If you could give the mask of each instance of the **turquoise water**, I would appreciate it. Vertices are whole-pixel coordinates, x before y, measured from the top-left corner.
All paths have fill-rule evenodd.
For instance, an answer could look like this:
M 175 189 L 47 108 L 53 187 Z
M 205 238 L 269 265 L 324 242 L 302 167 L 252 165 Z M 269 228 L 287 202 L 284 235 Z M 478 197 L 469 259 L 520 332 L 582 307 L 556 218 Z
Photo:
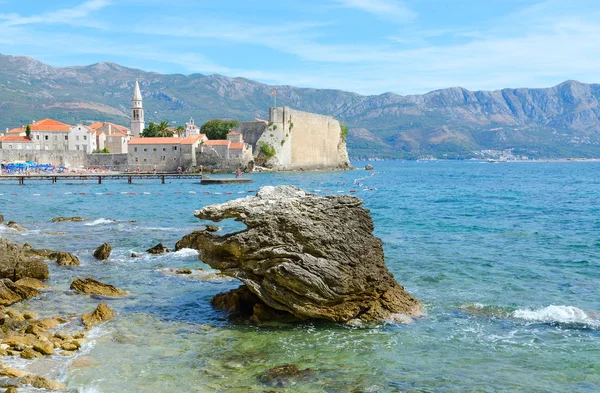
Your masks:
M 103 185 L 69 182 L 54 184 L 33 183 L 22 186 L 0 183 L 0 213 L 30 229 L 22 234 L 4 229 L 0 234 L 18 242 L 73 252 L 81 258 L 83 266 L 72 268 L 51 266 L 51 290 L 19 307 L 50 315 L 90 312 L 100 300 L 69 292 L 71 280 L 89 275 L 132 292 L 131 297 L 106 301 L 119 317 L 91 331 L 90 342 L 79 356 L 90 356 L 86 365 L 73 364 L 74 358 L 53 357 L 20 364 L 60 380 L 81 392 L 260 392 L 274 390 L 283 392 L 594 392 L 600 390 L 600 250 L 600 163 L 517 163 L 439 162 L 376 162 L 374 173 L 365 171 L 250 175 L 255 181 L 251 185 L 201 186 L 193 182 L 165 184 L 148 180 L 135 184 L 107 181 Z M 248 190 L 275 184 L 293 184 L 320 194 L 356 191 L 374 217 L 376 235 L 383 239 L 387 265 L 401 284 L 423 302 L 427 315 L 407 325 L 384 324 L 359 328 L 323 323 L 262 327 L 233 325 L 224 314 L 214 311 L 209 304 L 212 295 L 238 286 L 236 280 L 208 281 L 164 275 L 171 267 L 207 268 L 192 250 L 137 259 L 128 258 L 132 251 L 141 252 L 160 241 L 171 247 L 184 235 L 203 226 L 192 214 L 199 207 L 248 195 Z M 282 386 L 265 386 L 258 377 L 265 369 L 288 363 L 315 370 L 309 378 L 288 381 Z M 113 254 L 108 262 L 95 262 L 90 253 L 105 240 L 113 244 Z M 82 223 L 49 223 L 52 217 L 76 215 L 91 219 Z M 223 232 L 240 229 L 240 223 L 222 222 Z M 65 235 L 47 235 L 44 231 L 65 231 Z

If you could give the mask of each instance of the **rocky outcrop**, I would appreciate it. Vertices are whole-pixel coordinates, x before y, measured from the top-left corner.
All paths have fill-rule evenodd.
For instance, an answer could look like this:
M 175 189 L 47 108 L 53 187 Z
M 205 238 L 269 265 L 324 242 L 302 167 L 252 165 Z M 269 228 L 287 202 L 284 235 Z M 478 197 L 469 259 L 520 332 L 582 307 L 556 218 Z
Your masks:
M 170 252 L 170 249 L 166 247 L 161 243 L 158 243 L 158 244 L 151 248 L 145 251 L 149 252 L 147 253 L 158 255 Z
M 80 262 L 78 257 L 72 254 L 65 252 L 57 252 L 55 255 L 57 264 L 60 266 L 79 266 Z
M 69 288 L 81 293 L 93 294 L 110 297 L 121 297 L 129 295 L 127 292 L 109 284 L 105 284 L 91 278 L 84 279 L 78 279 L 72 282 Z
M 30 253 L 30 250 L 25 250 L 13 243 L 5 239 L 0 239 L 0 278 L 8 278 L 15 281 L 28 277 L 44 280 L 49 278 L 48 266 L 44 263 L 42 259 L 36 257 Z
M 398 314 L 415 316 L 421 313 L 420 303 L 398 284 L 385 266 L 382 242 L 372 234 L 374 226 L 368 211 L 362 207 L 362 201 L 355 197 L 344 195 L 320 197 L 291 186 L 262 187 L 256 196 L 239 199 L 222 204 L 209 206 L 195 212 L 197 218 L 218 221 L 232 217 L 246 224 L 247 230 L 222 236 L 203 231 L 198 231 L 186 236 L 177 244 L 177 248 L 193 248 L 198 250 L 200 259 L 224 274 L 238 279 L 245 283 L 249 291 L 268 307 L 289 313 L 300 319 L 322 319 L 345 323 L 352 320 L 377 321 L 394 319 Z
M 0 279 L 0 305 L 7 306 L 20 301 L 37 296 L 41 293 L 38 290 L 28 287 L 16 285 L 14 282 L 6 278 L 2 278 L 4 279 Z
M 6 225 L 7 225 L 7 227 L 11 228 L 19 232 L 24 232 L 27 230 L 19 224 L 13 221 L 9 221 Z
M 108 259 L 112 250 L 112 246 L 108 243 L 104 243 L 101 245 L 94 251 L 93 256 L 98 260 L 104 260 Z
M 365 170 L 372 170 L 375 168 L 370 164 L 366 164 L 365 166 Z
M 111 319 L 115 317 L 114 311 L 107 306 L 104 302 L 101 302 L 93 312 L 82 315 L 82 322 L 84 326 L 88 329 L 97 324 Z

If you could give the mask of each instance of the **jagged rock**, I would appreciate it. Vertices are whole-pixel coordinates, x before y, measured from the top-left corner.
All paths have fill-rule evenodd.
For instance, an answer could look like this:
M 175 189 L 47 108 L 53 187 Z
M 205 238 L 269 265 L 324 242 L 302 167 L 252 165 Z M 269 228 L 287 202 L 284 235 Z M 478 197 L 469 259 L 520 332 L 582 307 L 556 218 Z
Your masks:
M 44 280 L 49 278 L 48 266 L 40 259 L 28 254 L 29 250 L 25 250 L 13 243 L 5 239 L 0 239 L 0 278 L 8 278 L 15 281 L 28 277 Z
M 375 168 L 370 164 L 366 164 L 365 166 L 365 170 L 372 170 Z
M 180 269 L 176 269 L 175 273 L 178 274 L 184 274 L 188 275 L 193 273 L 192 272 L 191 269 L 187 268 L 178 268 Z
M 65 252 L 57 252 L 56 255 L 56 261 L 59 266 L 79 266 L 80 262 L 78 257 L 72 254 Z
M 104 302 L 101 302 L 93 312 L 87 314 L 83 314 L 81 318 L 84 326 L 89 329 L 94 325 L 111 319 L 115 317 L 114 311 L 107 306 Z
M 141 255 L 137 253 L 133 252 L 131 254 L 131 258 L 137 258 L 141 257 Z
M 2 215 L 0 215 L 0 225 L 4 223 L 4 216 Z
M 205 226 L 205 230 L 209 232 L 217 232 L 219 231 L 219 227 L 214 225 L 208 224 L 206 225 Z
M 32 359 L 39 358 L 43 357 L 43 355 L 37 351 L 31 348 L 27 348 L 22 351 L 20 356 L 25 359 Z
M 9 279 L 5 278 L 0 280 L 0 305 L 7 306 L 13 304 L 22 300 L 41 295 L 38 290 L 32 288 L 19 286 L 14 283 Z
M 63 390 L 66 388 L 64 384 L 48 378 L 31 374 L 29 374 L 21 378 L 21 383 L 26 385 L 30 385 L 34 387 L 39 389 L 58 390 Z
M 33 345 L 33 349 L 43 355 L 50 355 L 54 354 L 54 348 L 53 344 L 48 341 L 39 341 Z
M 170 252 L 170 249 L 169 249 L 160 243 L 157 244 L 157 245 L 147 250 L 146 251 L 151 254 L 162 254 Z
M 17 389 L 15 387 L 11 386 L 12 387 L 8 387 L 4 392 L 5 393 L 18 393 Z
M 24 249 L 30 249 L 33 247 L 28 243 L 27 242 L 21 247 Z
M 41 281 L 37 279 L 29 277 L 27 277 L 16 281 L 15 284 L 20 286 L 22 287 L 26 287 L 35 289 L 48 288 L 48 286 Z
M 315 370 L 308 368 L 301 370 L 297 365 L 291 364 L 285 364 L 287 365 L 282 365 L 266 370 L 259 376 L 259 380 L 263 383 L 269 386 L 278 387 L 282 388 L 293 382 L 304 379 L 315 375 Z
M 374 227 L 368 210 L 364 209 L 360 199 L 349 195 L 317 196 L 291 186 L 262 187 L 255 197 L 248 197 L 221 204 L 209 206 L 195 212 L 197 218 L 218 221 L 231 217 L 245 223 L 248 229 L 237 233 L 219 236 L 203 231 L 192 232 L 177 243 L 177 248 L 193 248 L 199 250 L 200 259 L 225 274 L 243 281 L 251 292 L 269 307 L 290 313 L 300 319 L 312 318 L 343 322 L 359 319 L 365 321 L 393 320 L 397 314 L 421 315 L 421 304 L 400 286 L 385 266 L 382 242 L 372 234 Z
M 110 297 L 121 297 L 129 295 L 127 292 L 109 284 L 105 284 L 91 278 L 84 279 L 78 279 L 72 282 L 69 288 L 82 293 L 95 294 Z
M 104 243 L 98 247 L 94 252 L 93 255 L 96 259 L 100 260 L 104 260 L 108 259 L 112 250 L 112 246 L 108 243 Z
M 7 227 L 11 228 L 19 232 L 24 232 L 27 230 L 19 224 L 13 221 L 9 221 L 6 225 L 7 225 Z
M 4 365 L 3 364 L 0 370 L 0 375 L 15 378 L 20 378 L 29 374 L 27 371 L 22 370 Z
M 68 221 L 73 222 L 79 222 L 87 220 L 85 219 L 87 218 L 76 216 L 72 217 L 56 217 L 51 219 L 51 222 L 64 222 Z

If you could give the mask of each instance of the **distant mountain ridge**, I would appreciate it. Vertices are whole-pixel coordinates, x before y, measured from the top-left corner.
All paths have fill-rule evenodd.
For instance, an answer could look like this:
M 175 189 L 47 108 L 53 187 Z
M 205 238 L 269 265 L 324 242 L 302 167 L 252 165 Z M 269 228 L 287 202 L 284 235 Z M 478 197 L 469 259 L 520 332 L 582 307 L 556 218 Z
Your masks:
M 28 57 L 0 55 L 0 126 L 2 130 L 47 117 L 70 123 L 82 121 L 102 120 L 128 124 L 130 100 L 135 79 L 140 78 L 147 121 L 169 120 L 182 124 L 192 116 L 198 124 L 215 117 L 251 120 L 256 117 L 265 118 L 272 103 L 271 90 L 277 90 L 278 104 L 289 106 L 296 109 L 331 115 L 343 121 L 350 129 L 348 148 L 352 157 L 415 158 L 422 156 L 465 158 L 473 156 L 475 151 L 512 149 L 513 153 L 534 157 L 600 157 L 600 85 L 567 81 L 551 88 L 529 89 L 525 88 L 490 91 L 470 91 L 459 87 L 437 90 L 426 94 L 402 96 L 391 93 L 369 96 L 337 90 L 304 88 L 268 85 L 242 78 L 232 78 L 219 75 L 177 74 L 165 75 L 133 69 L 106 62 L 85 66 L 57 68 Z

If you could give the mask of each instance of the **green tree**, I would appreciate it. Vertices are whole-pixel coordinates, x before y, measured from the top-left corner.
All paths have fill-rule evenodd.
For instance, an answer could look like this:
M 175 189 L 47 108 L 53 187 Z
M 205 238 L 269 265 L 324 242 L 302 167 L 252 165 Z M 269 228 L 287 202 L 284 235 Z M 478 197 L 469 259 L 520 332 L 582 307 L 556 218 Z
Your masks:
M 144 129 L 142 133 L 142 137 L 173 137 L 173 132 L 169 129 L 169 125 L 168 121 L 164 120 L 158 124 L 151 122 L 149 123 L 147 128 Z
M 156 133 L 155 137 L 172 137 L 174 132 L 170 130 L 168 121 L 164 120 L 158 124 Z
M 156 136 L 157 128 L 157 124 L 153 122 L 150 122 L 146 128 L 144 129 L 142 133 L 142 137 L 154 137 Z
M 26 137 L 28 137 L 29 138 L 31 133 L 31 129 L 30 125 L 27 125 L 26 127 L 25 134 L 26 132 Z
M 176 132 L 179 137 L 182 137 L 185 131 L 184 127 L 183 125 L 179 125 L 178 127 L 177 125 Z
M 226 139 L 228 133 L 232 128 L 236 127 L 241 123 L 237 120 L 231 120 L 213 119 L 208 121 L 201 126 L 201 132 L 206 134 L 207 138 L 212 140 L 219 139 Z
M 345 142 L 349 131 L 347 126 L 346 126 L 342 124 L 339 126 L 341 127 L 340 136 L 342 140 L 343 141 Z

